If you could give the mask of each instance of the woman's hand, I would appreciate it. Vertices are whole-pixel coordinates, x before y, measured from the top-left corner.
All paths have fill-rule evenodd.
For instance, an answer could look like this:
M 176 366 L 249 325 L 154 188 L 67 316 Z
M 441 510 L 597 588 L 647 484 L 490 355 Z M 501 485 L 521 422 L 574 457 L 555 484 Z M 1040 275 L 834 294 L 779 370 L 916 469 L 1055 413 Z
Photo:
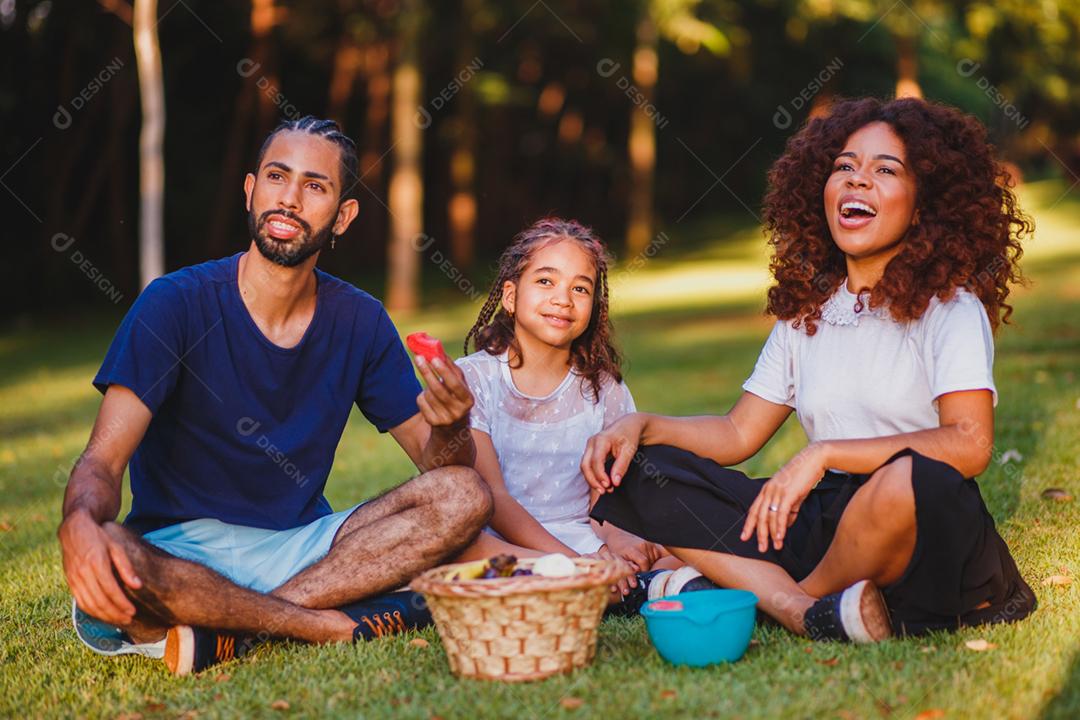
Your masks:
M 781 550 L 786 531 L 794 522 L 802 503 L 826 471 L 823 445 L 812 443 L 802 450 L 765 483 L 748 512 L 741 537 L 745 542 L 757 531 L 759 552 L 765 552 L 768 548 L 770 536 L 776 549 Z
M 640 413 L 632 413 L 624 416 L 588 440 L 580 466 L 582 472 L 586 480 L 593 489 L 601 493 L 611 492 L 619 485 L 629 466 L 639 446 L 645 426 L 645 416 Z M 610 476 L 606 472 L 605 465 L 609 457 L 615 457 Z

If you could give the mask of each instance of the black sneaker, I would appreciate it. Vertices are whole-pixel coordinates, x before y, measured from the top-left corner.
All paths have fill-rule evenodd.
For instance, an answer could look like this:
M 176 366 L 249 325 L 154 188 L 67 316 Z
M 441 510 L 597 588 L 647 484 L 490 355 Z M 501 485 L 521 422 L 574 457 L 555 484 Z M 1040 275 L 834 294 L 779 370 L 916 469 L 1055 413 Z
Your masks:
M 432 618 L 422 594 L 411 591 L 398 591 L 337 608 L 357 623 L 353 633 L 353 640 L 370 640 L 404 632 L 408 630 L 425 627 L 433 623 Z
M 242 657 L 259 643 L 255 637 L 243 637 L 214 630 L 184 625 L 173 626 L 166 634 L 164 661 L 173 674 L 179 676 L 200 672 L 210 667 Z
M 605 616 L 626 617 L 635 617 L 644 603 L 649 600 L 649 587 L 652 580 L 662 573 L 671 573 L 666 570 L 653 570 L 636 573 L 637 585 L 630 588 L 629 593 L 618 602 L 608 606 L 605 611 Z
M 861 643 L 879 642 L 892 636 L 893 632 L 887 607 L 880 592 L 874 584 L 867 580 L 858 582 L 841 592 L 823 597 L 808 609 L 804 617 L 804 625 L 807 635 L 814 640 L 834 640 Z

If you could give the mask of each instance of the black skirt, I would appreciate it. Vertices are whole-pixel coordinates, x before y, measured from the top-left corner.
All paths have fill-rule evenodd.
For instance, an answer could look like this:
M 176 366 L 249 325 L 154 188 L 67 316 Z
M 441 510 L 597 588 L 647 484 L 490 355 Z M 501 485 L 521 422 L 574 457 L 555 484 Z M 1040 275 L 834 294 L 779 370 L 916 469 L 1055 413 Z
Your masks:
M 827 473 L 805 500 L 781 550 L 758 551 L 756 535 L 745 542 L 739 538 L 748 511 L 766 479 L 755 479 L 671 445 L 642 447 L 616 492 L 601 496 L 590 515 L 661 545 L 711 550 L 778 564 L 799 582 L 816 567 L 828 549 L 847 504 L 870 476 Z M 1036 608 L 1036 597 L 1022 578 L 983 501 L 976 481 L 964 478 L 955 468 L 906 448 L 883 464 L 910 455 L 916 512 L 916 543 L 911 562 L 899 581 L 882 589 L 897 634 L 916 635 L 938 629 L 1021 620 Z M 985 602 L 987 608 L 972 610 Z

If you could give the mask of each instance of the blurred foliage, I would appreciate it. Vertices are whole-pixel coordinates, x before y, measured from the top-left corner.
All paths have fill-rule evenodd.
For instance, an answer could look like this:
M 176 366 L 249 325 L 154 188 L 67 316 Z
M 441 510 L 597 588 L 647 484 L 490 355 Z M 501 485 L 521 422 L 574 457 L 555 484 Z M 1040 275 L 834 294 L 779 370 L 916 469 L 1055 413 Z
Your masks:
M 765 171 L 811 108 L 799 96 L 890 95 L 897 85 L 898 39 L 908 38 L 917 56 L 917 79 L 926 97 L 961 106 L 984 120 L 1003 153 L 1030 178 L 1080 172 L 1080 1 L 792 0 L 549 0 L 460 0 L 426 5 L 421 53 L 430 126 L 424 130 L 424 226 L 437 251 L 446 252 L 452 156 L 461 137 L 460 122 L 471 122 L 479 141 L 475 164 L 477 266 L 463 269 L 477 287 L 485 283 L 487 262 L 518 229 L 546 211 L 571 215 L 595 226 L 618 250 L 626 222 L 630 180 L 627 141 L 630 113 L 636 112 L 631 67 L 638 19 L 647 8 L 660 31 L 659 74 L 652 105 L 669 122 L 657 130 L 656 207 L 658 228 L 679 243 L 681 222 L 758 205 Z M 131 301 L 136 292 L 138 88 L 125 0 L 73 3 L 44 0 L 1 0 L 0 5 L 0 207 L 4 211 L 10 273 L 2 298 L 10 316 L 50 308 L 109 307 L 109 299 L 74 260 L 87 260 Z M 234 0 L 161 0 L 160 34 L 166 81 L 166 262 L 170 269 L 245 248 L 246 232 L 239 184 L 265 133 L 283 111 L 325 115 L 341 47 L 386 48 L 392 70 L 402 18 L 398 0 L 276 0 L 271 31 L 257 48 L 249 3 Z M 319 261 L 325 268 L 381 293 L 386 254 L 386 182 L 392 169 L 384 158 L 358 187 L 362 214 L 337 249 Z M 388 127 L 370 112 L 378 81 L 366 59 L 347 91 L 342 120 L 365 154 L 382 159 L 390 145 Z M 454 104 L 462 83 L 469 83 L 477 108 L 461 118 Z M 237 121 L 243 93 L 253 94 L 267 114 Z M 448 284 L 431 263 L 423 263 L 427 289 Z M 794 124 L 780 129 L 771 121 L 780 106 L 792 112 Z M 257 52 L 266 59 L 248 76 L 237 65 Z M 837 58 L 843 64 L 818 90 L 813 82 Z M 76 240 L 64 253 L 54 249 L 57 232 Z M 461 48 L 470 48 L 478 67 L 466 72 Z M 53 120 L 64 107 L 71 122 L 61 129 Z M 619 68 L 609 75 L 597 70 L 604 59 Z M 239 158 L 236 169 L 228 168 L 230 151 Z

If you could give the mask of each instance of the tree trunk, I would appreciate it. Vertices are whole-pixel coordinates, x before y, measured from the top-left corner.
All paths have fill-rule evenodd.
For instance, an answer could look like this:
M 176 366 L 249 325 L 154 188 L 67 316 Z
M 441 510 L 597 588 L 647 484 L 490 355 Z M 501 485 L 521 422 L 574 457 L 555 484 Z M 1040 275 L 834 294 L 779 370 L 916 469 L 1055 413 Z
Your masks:
M 354 223 L 352 232 L 362 237 L 349 256 L 363 263 L 369 256 L 369 251 L 363 250 L 373 246 L 383 248 L 388 236 L 388 216 L 383 207 L 371 196 L 380 197 L 385 196 L 385 157 L 387 153 L 389 132 L 387 126 L 390 112 L 389 107 L 391 82 L 390 75 L 390 44 L 386 41 L 376 41 L 364 48 L 363 65 L 366 82 L 366 107 L 364 127 L 360 148 L 359 167 L 360 179 L 368 189 L 358 188 L 355 192 L 359 196 L 365 223 Z
M 419 299 L 420 257 L 412 242 L 423 230 L 422 131 L 415 118 L 418 109 L 422 104 L 422 81 L 419 57 L 421 8 L 417 0 L 403 0 L 401 7 L 401 26 L 397 65 L 392 76 L 391 127 L 394 164 L 389 184 L 390 235 L 389 239 L 387 305 L 392 311 L 409 312 L 417 308 Z
M 896 94 L 897 98 L 907 97 L 922 98 L 923 96 L 918 80 L 917 41 L 915 36 L 907 34 L 895 34 L 894 39 L 897 56 L 897 75 Z
M 135 0 L 133 28 L 142 112 L 142 123 L 140 133 L 140 198 L 139 239 L 140 285 L 144 287 L 164 273 L 165 264 L 163 228 L 163 200 L 165 173 L 162 145 L 165 127 L 165 103 L 161 59 L 157 31 L 157 0 Z
M 654 181 L 656 158 L 656 124 L 636 105 L 631 105 L 628 149 L 631 171 L 626 242 L 628 256 L 633 257 L 646 250 L 652 237 L 654 226 Z M 652 16 L 650 3 L 645 2 L 637 27 L 632 72 L 634 83 L 640 91 L 644 100 L 642 104 L 653 102 L 658 75 L 658 41 L 656 25 Z
M 451 195 L 448 202 L 447 209 L 451 256 L 458 268 L 467 269 L 474 263 L 477 208 L 475 189 L 477 135 L 476 130 L 476 100 L 471 83 L 465 83 L 456 98 L 458 112 L 455 121 L 455 146 L 451 154 L 450 167 Z M 470 25 L 471 21 L 481 10 L 481 0 L 465 0 L 462 15 L 463 32 L 459 42 L 459 50 L 455 72 L 459 72 L 473 61 L 475 54 L 474 34 Z
M 348 107 L 355 84 L 356 77 L 364 59 L 363 52 L 354 39 L 351 28 L 346 25 L 342 32 L 334 57 L 333 68 L 328 94 L 327 107 L 327 116 L 345 128 Z

